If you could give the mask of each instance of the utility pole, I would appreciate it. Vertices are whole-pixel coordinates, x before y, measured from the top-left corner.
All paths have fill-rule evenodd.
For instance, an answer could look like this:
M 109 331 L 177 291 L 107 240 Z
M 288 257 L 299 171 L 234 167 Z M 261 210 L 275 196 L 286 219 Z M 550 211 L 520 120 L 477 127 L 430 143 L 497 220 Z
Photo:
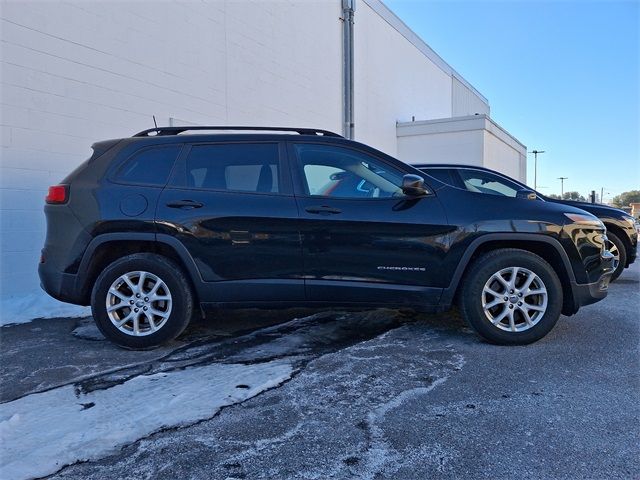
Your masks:
M 534 190 L 537 190 L 537 155 L 540 154 L 545 153 L 545 151 L 533 150 L 532 152 L 534 155 Z
M 559 180 L 561 180 L 561 198 L 563 197 L 564 189 L 564 180 L 568 179 L 568 177 L 558 177 Z

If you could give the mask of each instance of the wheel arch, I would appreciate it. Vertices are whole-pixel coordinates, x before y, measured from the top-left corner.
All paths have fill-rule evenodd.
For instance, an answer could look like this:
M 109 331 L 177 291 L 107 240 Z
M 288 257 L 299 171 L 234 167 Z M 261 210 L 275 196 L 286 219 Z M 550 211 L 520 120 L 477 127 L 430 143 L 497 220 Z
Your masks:
M 515 248 L 525 250 L 538 255 L 550 264 L 558 276 L 563 287 L 563 301 L 562 314 L 571 315 L 577 311 L 572 285 L 575 281 L 575 277 L 569 258 L 558 240 L 547 236 L 532 234 L 487 234 L 473 241 L 464 254 L 455 271 L 449 286 L 444 289 L 440 302 L 443 307 L 447 307 L 456 302 L 459 294 L 462 280 L 475 260 L 484 254 L 494 250 L 506 248 Z
M 81 292 L 81 296 L 85 304 L 89 305 L 92 287 L 101 271 L 112 262 L 127 255 L 138 253 L 154 253 L 167 257 L 178 265 L 188 279 L 195 296 L 195 300 L 199 303 L 200 293 L 198 286 L 202 280 L 194 260 L 184 246 L 176 239 L 167 235 L 156 235 L 152 233 L 110 233 L 97 236 L 89 243 L 79 267 L 76 288 Z

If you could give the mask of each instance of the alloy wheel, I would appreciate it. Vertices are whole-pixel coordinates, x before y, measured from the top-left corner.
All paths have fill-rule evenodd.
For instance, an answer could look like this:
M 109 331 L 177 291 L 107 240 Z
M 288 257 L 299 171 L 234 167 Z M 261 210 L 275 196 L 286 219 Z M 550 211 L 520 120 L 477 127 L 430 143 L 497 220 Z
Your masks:
M 613 265 L 613 267 L 614 271 L 618 267 L 620 260 L 620 253 L 618 247 L 612 242 L 608 242 L 608 249 L 610 253 L 614 256 Z
M 486 317 L 497 328 L 511 332 L 520 332 L 528 330 L 537 324 L 542 318 L 547 310 L 548 298 L 548 293 L 542 279 L 532 271 L 521 267 L 511 267 L 502 269 L 491 276 L 484 285 L 482 296 L 482 306 Z
M 112 283 L 108 291 L 106 299 L 106 310 L 109 319 L 118 330 L 130 336 L 143 336 L 155 333 L 165 325 L 170 316 L 172 308 L 172 297 L 169 289 L 165 282 L 156 275 L 145 271 L 134 271 L 123 274 Z

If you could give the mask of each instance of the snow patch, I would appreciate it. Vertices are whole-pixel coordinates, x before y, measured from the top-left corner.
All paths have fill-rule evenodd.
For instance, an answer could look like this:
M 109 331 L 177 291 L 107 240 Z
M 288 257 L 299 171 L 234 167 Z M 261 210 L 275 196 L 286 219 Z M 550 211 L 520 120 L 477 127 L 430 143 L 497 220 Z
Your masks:
M 79 321 L 82 322 L 71 332 L 75 337 L 86 340 L 99 341 L 105 340 L 105 338 L 101 332 L 100 332 L 92 318 L 87 319 Z
M 91 311 L 89 307 L 83 307 L 58 301 L 49 296 L 44 292 L 37 292 L 19 296 L 4 297 L 0 298 L 0 326 L 25 323 L 38 318 L 73 318 L 91 316 Z
M 385 431 L 382 424 L 389 413 L 399 408 L 404 404 L 428 394 L 434 389 L 448 380 L 453 371 L 459 370 L 466 364 L 463 355 L 455 354 L 449 363 L 454 369 L 440 372 L 441 376 L 437 377 L 434 371 L 434 377 L 430 385 L 423 387 L 418 387 L 405 390 L 394 397 L 381 404 L 367 414 L 367 423 L 369 430 L 369 444 L 366 454 L 367 463 L 362 478 L 372 479 L 378 477 L 382 472 L 392 478 L 401 467 L 413 464 L 417 460 L 429 457 L 433 462 L 437 462 L 437 471 L 442 472 L 446 463 L 451 459 L 453 454 L 438 444 L 434 446 L 424 446 L 417 452 L 410 453 L 397 451 L 387 439 Z
M 106 390 L 97 390 L 84 394 L 71 385 L 28 396 L 0 405 L 0 435 L 4 450 L 0 463 L 3 479 L 24 479 L 49 475 L 70 464 L 80 461 L 99 459 L 126 445 L 164 428 L 190 425 L 198 421 L 213 417 L 222 407 L 241 402 L 281 383 L 291 377 L 294 367 L 288 362 L 279 360 L 260 364 L 245 365 L 237 364 L 215 364 L 181 370 L 138 376 Z

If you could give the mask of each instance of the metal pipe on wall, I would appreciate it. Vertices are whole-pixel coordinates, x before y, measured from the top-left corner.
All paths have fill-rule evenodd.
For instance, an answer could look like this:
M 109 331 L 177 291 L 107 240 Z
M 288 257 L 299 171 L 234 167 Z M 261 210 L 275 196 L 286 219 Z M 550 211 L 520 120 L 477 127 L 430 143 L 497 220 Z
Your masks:
M 349 139 L 354 139 L 355 131 L 354 110 L 354 22 L 355 4 L 356 0 L 342 0 L 343 19 L 343 135 Z

